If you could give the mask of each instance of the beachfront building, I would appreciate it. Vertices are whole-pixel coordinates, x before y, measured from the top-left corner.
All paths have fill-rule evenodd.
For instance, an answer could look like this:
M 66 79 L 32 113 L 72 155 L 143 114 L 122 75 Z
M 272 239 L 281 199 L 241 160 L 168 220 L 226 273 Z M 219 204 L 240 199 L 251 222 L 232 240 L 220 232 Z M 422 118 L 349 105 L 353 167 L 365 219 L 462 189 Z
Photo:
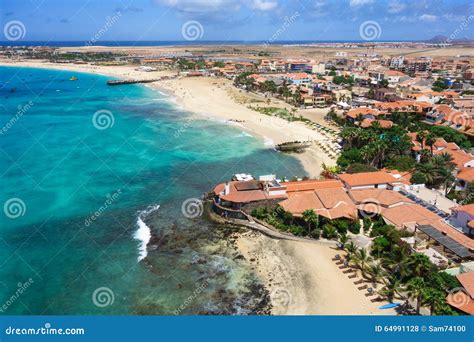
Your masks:
M 436 264 L 442 267 L 474 259 L 474 240 L 447 221 L 444 216 L 421 205 L 397 191 L 405 186 L 402 176 L 396 178 L 396 173 L 379 171 L 354 174 L 338 174 L 337 179 L 311 180 L 288 182 L 279 182 L 273 178 L 256 181 L 233 181 L 217 185 L 214 190 L 214 210 L 219 214 L 226 217 L 246 219 L 253 209 L 264 206 L 268 208 L 278 205 L 295 217 L 301 217 L 306 210 L 312 210 L 318 215 L 328 220 L 343 219 L 354 221 L 364 217 L 381 216 L 385 223 L 415 234 L 415 236 L 407 241 L 414 251 L 425 254 Z
M 451 218 L 451 222 L 455 225 L 462 228 L 465 234 L 469 236 L 474 238 L 474 204 L 469 204 L 456 207 L 451 209 L 453 213 Z
M 375 172 L 366 172 L 350 174 L 349 173 L 339 174 L 337 176 L 344 184 L 345 188 L 349 190 L 364 189 L 377 188 L 388 189 L 397 191 L 402 184 L 396 177 L 389 173 L 381 171 Z

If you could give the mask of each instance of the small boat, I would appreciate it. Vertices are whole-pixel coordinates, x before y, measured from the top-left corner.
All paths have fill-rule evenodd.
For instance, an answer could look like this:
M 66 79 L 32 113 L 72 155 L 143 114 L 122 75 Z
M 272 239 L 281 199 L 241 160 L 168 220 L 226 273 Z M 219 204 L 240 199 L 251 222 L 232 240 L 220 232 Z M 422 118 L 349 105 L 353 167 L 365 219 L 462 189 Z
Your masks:
M 400 303 L 389 303 L 384 305 L 383 305 L 378 308 L 381 309 L 387 309 L 394 308 L 402 304 Z
M 76 81 L 79 79 L 77 77 L 73 76 L 68 79 L 71 81 Z

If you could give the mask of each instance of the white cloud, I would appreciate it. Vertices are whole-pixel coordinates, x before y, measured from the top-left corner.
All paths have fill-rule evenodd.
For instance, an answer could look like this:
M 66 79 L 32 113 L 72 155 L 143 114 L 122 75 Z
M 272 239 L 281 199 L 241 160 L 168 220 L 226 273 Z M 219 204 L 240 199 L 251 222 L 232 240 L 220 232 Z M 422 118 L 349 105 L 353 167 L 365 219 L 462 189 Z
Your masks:
M 433 22 L 437 20 L 437 16 L 429 14 L 424 14 L 420 16 L 419 15 L 419 19 L 426 22 Z
M 374 3 L 375 0 L 350 0 L 350 6 L 353 7 L 357 7 Z
M 253 0 L 253 2 L 251 6 L 254 9 L 262 11 L 266 11 L 274 9 L 278 6 L 278 2 L 277 1 L 265 0 Z
M 196 14 L 211 13 L 221 11 L 238 10 L 240 6 L 237 1 L 233 0 L 205 0 L 207 1 L 199 0 L 155 0 L 156 3 L 165 5 L 166 6 L 174 8 L 182 13 L 192 14 Z
M 399 13 L 403 11 L 406 7 L 406 4 L 401 2 L 397 0 L 394 0 L 389 3 L 388 13 Z

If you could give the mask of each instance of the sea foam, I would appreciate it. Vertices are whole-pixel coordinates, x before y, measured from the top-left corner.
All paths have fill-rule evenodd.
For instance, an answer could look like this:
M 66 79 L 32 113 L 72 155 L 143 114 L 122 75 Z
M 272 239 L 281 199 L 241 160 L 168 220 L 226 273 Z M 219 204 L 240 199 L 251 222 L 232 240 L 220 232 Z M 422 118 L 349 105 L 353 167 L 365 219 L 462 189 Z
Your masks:
M 159 209 L 160 205 L 153 205 L 148 207 L 144 210 L 138 213 L 137 222 L 137 226 L 138 228 L 134 235 L 135 239 L 140 241 L 139 248 L 139 252 L 138 261 L 140 261 L 147 256 L 147 245 L 150 240 L 151 236 L 151 232 L 149 228 L 144 221 L 147 216 L 151 213 Z

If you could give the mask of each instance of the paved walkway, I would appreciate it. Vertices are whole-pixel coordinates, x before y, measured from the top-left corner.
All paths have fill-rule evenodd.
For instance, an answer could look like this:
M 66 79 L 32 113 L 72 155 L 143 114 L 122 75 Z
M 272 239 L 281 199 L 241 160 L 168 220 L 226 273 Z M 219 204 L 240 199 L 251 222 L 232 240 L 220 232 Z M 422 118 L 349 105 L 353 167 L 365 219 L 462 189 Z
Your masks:
M 441 210 L 451 215 L 451 208 L 457 206 L 456 202 L 453 201 L 445 197 L 444 194 L 438 191 L 429 189 L 425 187 L 413 187 L 413 190 L 410 190 L 408 186 L 405 190 L 410 193 L 427 202 L 434 205 Z

